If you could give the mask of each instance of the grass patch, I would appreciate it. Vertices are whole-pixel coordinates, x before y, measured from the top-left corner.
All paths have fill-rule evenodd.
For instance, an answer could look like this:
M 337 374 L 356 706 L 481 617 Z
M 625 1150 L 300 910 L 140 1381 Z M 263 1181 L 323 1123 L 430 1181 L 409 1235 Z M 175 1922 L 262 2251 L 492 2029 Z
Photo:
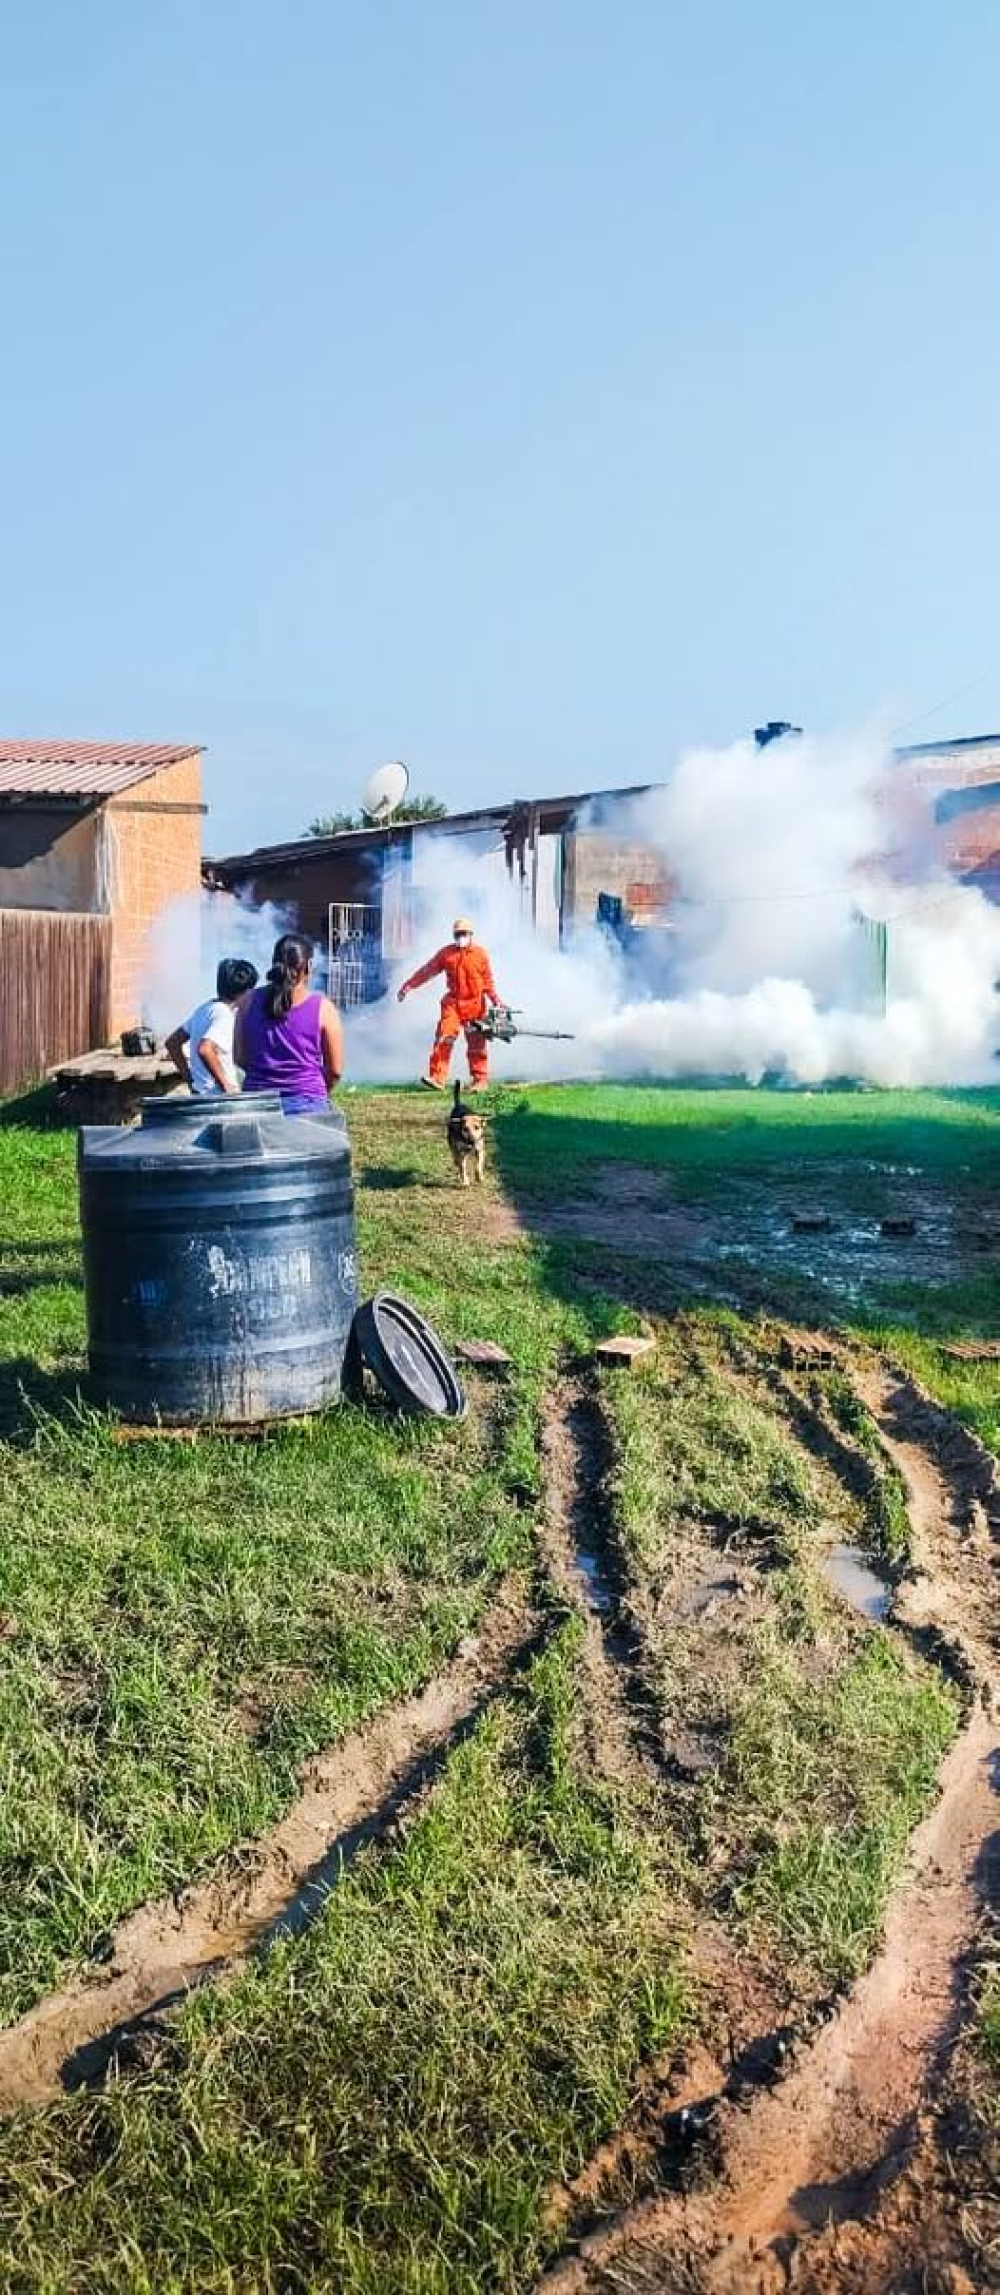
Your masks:
M 733 1776 L 757 1820 L 757 1836 L 748 1853 L 749 1874 L 735 1890 L 735 1903 L 748 1925 L 831 1988 L 846 1981 L 865 1965 L 878 1938 L 887 1897 L 914 1825 L 929 1805 L 940 1761 L 958 1726 L 956 1693 L 925 1669 L 916 1669 L 880 1634 L 872 1634 L 848 1664 L 816 1687 L 802 1684 L 780 1648 L 762 1652 L 752 1687 L 735 1719 L 731 1744 Z
M 46 2287 L 315 2286 L 446 2295 L 529 2285 L 547 2250 L 542 2211 L 549 2183 L 576 2168 L 625 2107 L 634 2062 L 678 2037 L 689 2007 L 652 1875 L 638 1845 L 614 1830 L 601 1800 L 573 1778 L 565 1756 L 566 1717 L 575 1699 L 572 1633 L 540 1660 L 521 1700 L 500 1706 L 452 1760 L 443 1783 L 394 1855 L 366 1857 L 342 1885 L 309 1938 L 278 1950 L 230 1991 L 196 1999 L 181 2018 L 166 2062 L 152 2073 L 0 2133 L 0 2277 Z
M 456 1430 L 396 1421 L 384 1411 L 335 1413 L 247 1444 L 208 1435 L 191 1447 L 165 1441 L 123 1446 L 76 1398 L 85 1363 L 72 1134 L 0 1125 L 0 1183 L 7 1208 L 0 1263 L 0 1425 L 7 1427 L 0 1509 L 0 2017 L 10 2019 L 99 1945 L 114 1922 L 138 1903 L 184 1884 L 236 1841 L 259 1832 L 288 1804 L 301 1758 L 432 1675 L 475 1621 L 499 1576 L 530 1561 L 530 1538 L 519 1498 L 537 1483 L 536 1419 L 539 1397 L 557 1346 L 586 1337 L 591 1319 L 549 1298 L 531 1246 L 500 1252 L 472 1228 L 462 1243 L 462 1287 L 455 1289 L 452 1228 L 442 1217 L 440 1131 L 401 1094 L 394 1124 L 382 1104 L 353 1109 L 356 1161 L 373 1174 L 392 1172 L 403 1140 L 411 1174 L 404 1197 L 372 1186 L 363 1198 L 360 1222 L 366 1284 L 402 1283 L 454 1339 L 464 1331 L 501 1340 L 516 1358 L 514 1379 Z
M 44 1430 L 32 1450 L 11 1456 L 0 1500 L 0 1726 L 4 1787 L 0 1808 L 0 2010 L 9 2020 L 136 1903 L 177 1886 L 237 1839 L 261 1831 L 290 1799 L 303 1755 L 339 1737 L 378 1703 L 409 1691 L 436 1669 L 476 1618 L 492 1581 L 529 1555 L 521 1516 L 475 1444 L 349 1414 L 251 1446 L 213 1440 L 190 1451 L 165 1442 L 121 1449 L 97 1421 Z
M 668 1554 L 679 1524 L 690 1516 L 738 1531 L 775 1535 L 785 1551 L 792 1552 L 803 1528 L 818 1513 L 818 1470 L 773 1414 L 706 1371 L 689 1352 L 690 1337 L 711 1336 L 711 1319 L 691 1316 L 671 1339 L 662 1338 L 655 1362 L 639 1376 L 625 1382 L 612 1375 L 605 1388 L 618 1433 L 617 1497 L 628 1550 L 640 1568 L 654 1568 Z
M 863 1965 L 874 1943 L 910 1830 L 929 1804 L 940 1759 L 957 1726 L 958 1699 L 938 1677 L 877 1632 L 864 1636 L 829 1594 L 820 1567 L 833 1530 L 853 1527 L 857 1506 L 783 1423 L 721 1373 L 712 1352 L 714 1318 L 689 1318 L 696 1350 L 661 1347 L 653 1372 L 607 1388 L 616 1430 L 620 1535 L 634 1571 L 637 1603 L 667 1746 L 694 1730 L 713 1749 L 705 1782 L 686 1810 L 687 1843 L 697 1863 L 712 1873 L 715 1899 L 735 1908 L 744 1931 L 760 1949 L 797 1968 L 802 1984 L 821 1991 L 843 1983 Z M 698 1582 L 732 1587 L 714 1624 L 698 1606 Z M 885 1513 L 885 1547 L 906 1532 L 894 1522 L 895 1483 L 874 1486 Z
M 504 1168 L 516 1193 L 558 1198 L 568 1179 L 601 1162 L 632 1161 L 671 1172 L 690 1200 L 705 1200 L 726 1187 L 734 1175 L 781 1176 L 786 1183 L 798 1168 L 813 1169 L 822 1162 L 839 1166 L 841 1200 L 856 1206 L 882 1201 L 882 1182 L 917 1172 L 959 1185 L 981 1183 L 983 1156 L 997 1153 L 1000 1091 L 830 1091 L 799 1093 L 740 1087 L 707 1091 L 698 1087 L 606 1085 L 533 1086 L 499 1096 L 497 1134 Z
M 877 1425 L 846 1376 L 838 1371 L 820 1374 L 817 1380 L 818 1390 L 840 1432 L 863 1454 L 871 1473 L 865 1505 L 868 1541 L 874 1554 L 893 1566 L 902 1563 L 909 1554 L 911 1541 L 906 1492 L 902 1477 L 884 1450 Z
M 425 2295 L 529 2286 L 546 2259 L 545 2196 L 622 2117 L 641 2061 L 675 2043 L 694 2014 L 676 1944 L 705 1907 L 744 1951 L 791 1972 L 804 1999 L 846 1979 L 871 1952 L 910 1828 L 925 1808 L 958 1711 L 953 1693 L 879 1632 L 867 1635 L 826 1591 L 818 1563 L 831 1539 L 857 1533 L 898 1554 L 900 1495 L 869 1425 L 842 1423 L 878 1476 L 868 1516 L 724 1344 L 717 1312 L 672 1313 L 686 1276 L 655 1232 L 643 1259 L 532 1230 L 533 1208 L 601 1191 L 601 1163 L 648 1164 L 686 1204 L 756 1220 L 743 1274 L 808 1306 L 818 1294 L 759 1212 L 808 1183 L 869 1216 L 911 1166 L 931 1193 L 972 1202 L 999 1129 L 1000 1094 L 782 1094 L 577 1088 L 493 1094 L 495 1158 L 526 1227 L 514 1234 L 494 1183 L 462 1197 L 446 1164 L 441 1109 L 413 1092 L 350 1096 L 364 1286 L 403 1288 L 450 1340 L 493 1338 L 513 1357 L 505 1383 L 475 1385 L 469 1422 L 449 1431 L 346 1410 L 245 1446 L 217 1437 L 125 1447 L 76 1400 L 84 1343 L 71 1136 L 0 1123 L 0 1426 L 7 1428 L 0 1512 L 0 2011 L 10 2016 L 100 1944 L 122 1911 L 189 1878 L 287 1804 L 302 1756 L 439 1669 L 507 1571 L 532 1565 L 540 1403 L 557 1367 L 659 1297 L 669 1320 L 652 1366 L 600 1385 L 615 1431 L 614 1485 L 621 1555 L 664 1730 L 705 1730 L 711 1765 L 676 1797 L 602 1790 L 582 1769 L 580 1650 L 568 1626 L 459 1750 L 400 1837 L 354 1864 L 310 1932 L 185 2006 L 152 2069 L 0 2130 L 0 2281 L 51 2288 L 323 2288 Z M 970 1274 L 932 1282 L 932 1306 L 865 1293 L 847 1317 L 929 1364 L 977 1429 L 996 1424 L 997 1386 L 942 1354 L 940 1339 L 992 1309 Z M 701 1571 L 741 1576 L 742 1592 L 711 1626 L 679 1602 Z M 732 1263 L 709 1251 L 702 1276 L 727 1287 Z
M 989 1970 L 980 1987 L 977 1998 L 975 2027 L 979 2052 L 1000 2093 L 1000 1967 L 994 1966 Z
M 899 1474 L 891 1464 L 885 1463 L 874 1484 L 867 1507 L 867 1514 L 873 1551 L 891 1565 L 901 1564 L 909 1554 L 911 1539 L 905 1487 Z

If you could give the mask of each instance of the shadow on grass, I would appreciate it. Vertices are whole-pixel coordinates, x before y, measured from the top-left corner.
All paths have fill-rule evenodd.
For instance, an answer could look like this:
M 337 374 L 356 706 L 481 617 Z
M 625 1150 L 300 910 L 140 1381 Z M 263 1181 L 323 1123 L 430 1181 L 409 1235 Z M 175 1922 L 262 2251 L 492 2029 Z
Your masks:
M 48 1238 L 0 1238 L 0 1299 L 24 1297 L 38 1290 L 69 1287 L 80 1291 L 83 1279 L 78 1239 L 74 1234 Z
M 0 1128 L 23 1128 L 47 1131 L 56 1128 L 65 1128 L 65 1120 L 61 1117 L 57 1107 L 55 1088 L 51 1083 L 40 1083 L 26 1090 L 17 1096 L 0 1103 Z
M 915 1170 L 927 1179 L 962 1178 L 996 1188 L 1000 1183 L 1000 1093 L 993 1090 L 922 1094 L 880 1092 L 831 1095 L 758 1090 L 708 1092 L 647 1085 L 630 1089 L 607 1086 L 557 1088 L 536 1105 L 529 1092 L 499 1094 L 491 1118 L 504 1181 L 548 1195 L 563 1193 L 568 1179 L 582 1179 L 588 1166 L 605 1161 L 632 1161 L 671 1172 L 679 1186 L 707 1200 L 735 1174 L 755 1179 L 796 1171 L 803 1164 L 828 1164 L 860 1176 L 874 1167 Z
M 29 1445 L 34 1438 L 41 1420 L 52 1419 L 65 1423 L 76 1417 L 87 1398 L 84 1374 L 80 1370 L 48 1371 L 29 1355 L 0 1360 L 0 1440 L 16 1447 Z
M 935 1217 L 1000 1200 L 1000 1096 L 996 1093 L 804 1095 L 758 1091 L 703 1093 L 645 1086 L 630 1090 L 569 1087 L 533 1100 L 530 1090 L 498 1100 L 491 1127 L 497 1173 L 524 1229 L 547 1246 L 564 1221 L 549 1262 L 553 1287 L 573 1302 L 596 1291 L 633 1309 L 668 1317 L 698 1301 L 773 1314 L 805 1326 L 874 1327 L 894 1318 L 980 1337 L 997 1328 L 996 1252 L 966 1255 L 954 1235 L 943 1253 L 934 1238 Z M 927 1229 L 907 1268 L 877 1236 L 877 1222 L 904 1200 L 919 1199 Z M 796 1237 L 781 1214 L 797 1200 L 831 1204 L 838 1214 L 834 1233 Z M 640 1167 L 654 1185 L 637 1195 L 634 1176 Z M 871 1233 L 851 1232 L 860 1217 Z
M 44 1238 L 0 1237 L 0 1261 L 9 1256 L 20 1261 L 29 1260 L 46 1260 L 60 1257 L 65 1261 L 77 1246 L 76 1234 Z
M 22 1297 L 40 1289 L 69 1286 L 78 1289 L 82 1289 L 82 1277 L 78 1261 L 41 1268 L 36 1267 L 5 1269 L 0 1266 L 0 1298 Z
M 358 1184 L 368 1192 L 401 1192 L 416 1186 L 425 1186 L 432 1184 L 418 1167 L 396 1167 L 367 1165 L 358 1170 L 356 1176 Z

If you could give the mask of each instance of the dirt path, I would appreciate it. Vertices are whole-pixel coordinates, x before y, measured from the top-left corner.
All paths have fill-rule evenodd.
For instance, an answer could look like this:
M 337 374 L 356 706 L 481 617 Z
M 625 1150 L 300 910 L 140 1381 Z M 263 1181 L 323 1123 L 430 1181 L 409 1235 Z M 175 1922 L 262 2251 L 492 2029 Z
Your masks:
M 530 1646 L 535 1627 L 523 1604 L 508 1598 L 497 1603 L 449 1667 L 420 1693 L 404 1700 L 307 1765 L 297 1798 L 279 1824 L 200 1886 L 137 1911 L 115 1931 L 108 1968 L 88 1973 L 45 1999 L 17 2024 L 0 2033 L 0 2115 L 44 2103 L 104 2072 L 137 2027 L 209 1977 L 218 1977 L 276 1933 L 302 1928 L 320 1911 L 325 1897 L 361 1845 L 385 1831 L 404 1801 L 420 1789 Z
M 885 1448 L 904 1479 L 913 1534 L 914 1568 L 899 1590 L 894 1611 L 905 1628 L 929 1631 L 960 1660 L 959 1670 L 975 1685 L 966 1724 L 941 1768 L 939 1800 L 913 1837 L 906 1874 L 891 1901 L 879 1956 L 812 2041 L 794 2054 L 780 2085 L 759 2088 L 745 2107 L 720 2094 L 711 2124 L 718 2177 L 701 2192 L 653 2196 L 596 2233 L 545 2280 L 553 2295 L 596 2295 L 596 2290 L 691 2289 L 702 2295 L 771 2295 L 779 2288 L 902 2286 L 910 2281 L 880 2275 L 886 2228 L 878 2223 L 880 2204 L 914 2155 L 922 2110 L 931 2103 L 964 2008 L 967 1962 L 984 1905 L 1000 1890 L 1000 1726 L 997 1721 L 996 1582 L 991 1560 L 993 1516 L 978 1517 L 995 1463 L 961 1430 L 929 1454 L 924 1398 L 906 1381 L 870 1365 L 855 1373 L 858 1391 L 876 1419 Z M 850 2280 L 828 2258 L 836 2224 L 853 2226 Z

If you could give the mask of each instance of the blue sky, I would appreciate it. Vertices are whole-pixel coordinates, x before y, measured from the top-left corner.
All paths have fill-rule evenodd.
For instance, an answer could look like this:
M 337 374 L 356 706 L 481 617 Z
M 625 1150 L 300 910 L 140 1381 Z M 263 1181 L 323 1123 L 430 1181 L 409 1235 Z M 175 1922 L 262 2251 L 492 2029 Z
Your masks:
M 287 0 L 13 0 L 4 13 L 0 217 L 3 288 L 0 732 L 193 738 L 209 744 L 210 850 L 298 832 L 314 812 L 354 801 L 369 766 L 394 755 L 451 804 L 657 777 L 683 744 L 727 740 L 772 714 L 823 729 L 880 711 L 891 726 L 957 699 L 909 731 L 914 739 L 1000 725 L 996 550 L 1000 409 L 997 299 L 1000 12 L 971 0 L 807 7 L 761 0 Z

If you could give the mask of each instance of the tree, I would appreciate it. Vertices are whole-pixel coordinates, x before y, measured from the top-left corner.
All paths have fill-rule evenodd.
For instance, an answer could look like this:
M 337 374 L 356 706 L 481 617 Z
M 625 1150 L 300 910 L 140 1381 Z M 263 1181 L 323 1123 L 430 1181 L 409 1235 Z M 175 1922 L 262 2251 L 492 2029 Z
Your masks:
M 391 817 L 391 825 L 440 820 L 447 817 L 447 806 L 434 796 L 417 794 L 404 800 Z M 358 830 L 370 825 L 361 814 L 356 815 L 346 812 L 338 812 L 327 816 L 318 817 L 309 824 L 306 834 L 311 837 L 327 837 Z
M 309 825 L 306 834 L 311 837 L 324 838 L 356 830 L 364 825 L 361 817 L 347 812 L 339 812 L 326 816 L 317 817 Z
M 402 822 L 436 821 L 447 817 L 447 806 L 433 795 L 415 795 L 403 801 L 392 817 L 393 822 Z

